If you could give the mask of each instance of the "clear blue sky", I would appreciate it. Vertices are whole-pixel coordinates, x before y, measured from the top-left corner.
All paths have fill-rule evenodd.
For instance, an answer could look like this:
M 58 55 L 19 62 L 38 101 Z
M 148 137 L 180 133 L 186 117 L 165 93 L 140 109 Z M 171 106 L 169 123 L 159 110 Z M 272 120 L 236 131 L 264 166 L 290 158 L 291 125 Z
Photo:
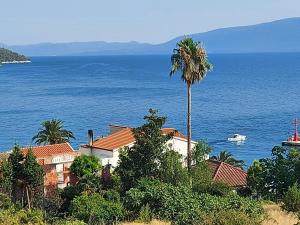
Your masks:
M 133 40 L 142 42 L 155 43 L 163 42 L 179 35 L 201 32 L 223 27 L 252 24 L 284 18 L 300 16 L 300 0 L 0 0 L 1 11 L 0 16 L 0 43 L 11 44 L 24 44 L 46 42 L 96 41 L 119 41 L 124 42 Z

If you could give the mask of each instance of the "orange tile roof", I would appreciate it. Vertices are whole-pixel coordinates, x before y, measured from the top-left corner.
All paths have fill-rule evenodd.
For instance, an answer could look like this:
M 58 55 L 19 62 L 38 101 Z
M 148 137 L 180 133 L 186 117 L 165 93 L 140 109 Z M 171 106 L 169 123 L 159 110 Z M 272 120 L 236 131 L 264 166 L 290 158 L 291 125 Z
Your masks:
M 233 187 L 239 187 L 246 186 L 247 184 L 246 177 L 247 179 L 247 172 L 239 168 L 233 166 L 224 162 L 217 161 L 213 160 L 208 160 L 209 167 L 212 169 L 213 175 L 213 180 L 223 182 Z
M 106 137 L 96 140 L 93 144 L 92 147 L 111 151 L 115 149 L 119 149 L 120 148 L 128 145 L 134 142 L 135 140 L 132 130 L 132 128 L 119 126 L 121 129 L 111 134 Z M 174 136 L 179 138 L 186 139 L 184 135 L 173 128 L 163 128 L 162 131 L 166 135 L 172 133 L 170 132 L 175 132 Z
M 71 147 L 69 143 L 63 143 L 61 144 L 57 144 L 41 146 L 37 146 L 24 148 L 21 149 L 23 154 L 25 155 L 27 154 L 29 149 L 31 148 L 33 152 L 33 153 L 37 158 L 42 157 L 57 155 L 61 154 L 70 153 L 74 153 L 74 151 L 72 147 Z

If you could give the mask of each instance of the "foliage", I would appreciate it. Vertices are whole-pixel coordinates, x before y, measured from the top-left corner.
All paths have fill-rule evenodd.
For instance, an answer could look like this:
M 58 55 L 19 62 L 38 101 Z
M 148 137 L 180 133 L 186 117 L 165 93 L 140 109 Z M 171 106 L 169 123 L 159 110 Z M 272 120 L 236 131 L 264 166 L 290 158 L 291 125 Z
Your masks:
M 99 193 L 94 193 L 90 195 L 84 194 L 75 198 L 71 204 L 71 213 L 74 217 L 84 221 L 89 224 L 111 224 L 116 221 L 121 220 L 124 215 L 124 210 L 122 204 L 118 202 L 110 202 L 104 199 Z
M 63 122 L 63 121 L 55 119 L 53 119 L 49 121 L 44 121 L 41 125 L 42 127 L 40 128 L 38 133 L 31 139 L 36 142 L 35 143 L 39 145 L 44 144 L 42 145 L 51 144 L 56 144 L 70 142 L 71 139 L 75 139 L 74 135 L 71 131 L 64 129 Z
M 160 173 L 159 177 L 161 181 L 175 185 L 175 186 L 187 184 L 189 183 L 188 175 L 188 171 L 183 166 L 182 160 L 182 156 L 177 152 L 173 150 L 166 150 L 162 155 L 160 162 L 160 168 L 159 166 Z
M 0 209 L 7 209 L 11 207 L 12 207 L 12 203 L 10 197 L 5 194 L 1 193 L 0 194 Z
M 211 146 L 209 146 L 207 142 L 203 140 L 199 140 L 201 141 L 198 141 L 193 150 L 192 155 L 193 164 L 198 165 L 205 161 L 206 157 L 210 154 L 212 150 Z
M 297 164 L 299 163 L 300 155 L 298 151 L 293 149 L 289 150 L 285 148 L 276 146 L 272 150 L 272 156 L 269 158 L 264 158 L 254 162 L 251 166 L 248 171 L 247 183 L 254 195 L 268 199 L 275 200 L 280 200 L 291 185 L 298 181 L 300 176 L 297 172 Z
M 261 224 L 260 219 L 256 218 L 252 218 L 244 212 L 238 211 L 231 209 L 227 210 L 222 210 L 217 212 L 211 213 L 206 213 L 201 215 L 201 225 L 257 225 Z
M 77 157 L 76 157 L 72 164 L 70 168 L 71 172 L 79 178 L 88 177 L 98 174 L 100 169 L 101 169 L 101 164 L 98 158 L 94 156 L 82 155 Z
M 218 212 L 222 210 L 234 210 L 245 213 L 250 217 L 259 218 L 263 211 L 261 205 L 256 201 L 246 198 L 239 197 L 238 195 L 233 195 L 222 197 L 212 196 L 208 194 L 204 194 L 198 195 L 194 193 L 186 186 L 173 186 L 169 184 L 162 183 L 156 180 L 142 179 L 138 184 L 136 188 L 133 188 L 126 192 L 126 195 L 124 201 L 125 206 L 128 210 L 132 210 L 132 215 L 137 216 L 144 205 L 148 204 L 155 217 L 164 220 L 171 220 L 175 224 L 198 224 L 201 219 L 201 215 L 204 213 Z
M 227 195 L 232 192 L 232 188 L 228 185 L 224 183 L 220 182 L 217 182 L 213 181 L 212 176 L 212 172 L 210 167 L 205 159 L 210 153 L 212 149 L 206 142 L 202 140 L 197 143 L 193 150 L 192 158 L 194 165 L 191 170 L 190 176 L 191 178 L 192 190 L 197 193 L 201 194 L 202 193 L 208 193 L 212 195 L 223 196 Z
M 171 137 L 171 135 L 164 135 L 161 130 L 162 126 L 165 124 L 166 118 L 158 116 L 156 110 L 150 109 L 149 111 L 149 115 L 145 116 L 144 119 L 146 123 L 140 127 L 132 129 L 136 141 L 132 147 L 127 148 L 120 152 L 119 159 L 119 164 L 116 170 L 120 177 L 123 190 L 128 190 L 136 184 L 138 180 L 144 177 L 159 177 L 159 159 L 161 159 L 162 155 L 166 148 L 166 143 Z
M 20 148 L 18 146 L 14 146 L 13 150 L 9 157 L 8 162 L 10 165 L 9 167 L 11 171 L 6 174 L 6 179 L 10 180 L 11 182 L 12 198 L 15 203 L 17 201 L 28 204 L 27 205 L 30 209 L 33 203 L 36 206 L 41 205 L 41 201 L 43 196 L 44 172 L 41 166 L 37 163 L 36 158 L 33 154 L 30 148 L 25 158 L 21 152 Z
M 226 196 L 233 192 L 232 186 L 231 188 L 228 184 L 227 184 L 223 182 L 212 182 L 210 186 L 207 191 L 207 193 L 212 194 L 210 195 L 221 196 Z
M 29 208 L 31 208 L 31 204 L 33 200 L 36 205 L 41 205 L 41 200 L 43 196 L 44 192 L 44 171 L 42 167 L 37 163 L 36 158 L 33 154 L 32 149 L 29 149 L 24 161 L 23 173 L 24 175 L 23 180 L 23 184 L 25 188 L 27 195 L 27 203 Z
M 76 197 L 80 195 L 82 191 L 83 191 L 82 186 L 76 185 L 71 185 L 66 187 L 62 190 L 62 191 L 60 195 L 63 201 L 62 207 L 61 207 L 63 211 L 68 211 L 70 207 L 71 201 Z
M 291 186 L 285 194 L 283 198 L 283 203 L 284 203 L 283 207 L 288 211 L 296 212 L 300 213 L 300 188 L 298 184 L 296 182 L 295 184 Z
M 55 225 L 86 225 L 88 224 L 83 221 L 77 219 L 69 218 L 65 218 L 60 220 L 59 220 L 55 222 Z
M 104 192 L 103 196 L 107 201 L 114 202 L 120 202 L 121 200 L 119 192 L 115 191 L 117 190 L 110 189 L 112 190 L 108 190 Z
M 177 43 L 177 48 L 173 49 L 173 54 L 171 57 L 172 66 L 171 70 L 170 75 L 172 75 L 178 71 L 182 72 L 181 78 L 184 82 L 193 84 L 201 81 L 212 68 L 212 65 L 209 63 L 205 49 L 201 46 L 199 42 L 195 42 L 192 38 L 185 38 Z
M 206 161 L 198 161 L 198 163 L 192 167 L 191 173 L 190 174 L 192 182 L 192 189 L 194 192 L 201 193 L 205 193 L 209 192 L 209 189 L 213 182 L 212 177 L 212 172 L 208 165 Z
M 137 219 L 138 222 L 149 223 L 151 222 L 152 218 L 152 214 L 151 210 L 149 206 L 149 204 L 145 204 L 147 205 L 141 207 L 138 218 Z
M 58 217 L 64 216 L 65 212 L 62 208 L 63 200 L 60 194 L 61 194 L 59 189 L 57 189 L 51 192 L 48 192 L 44 199 L 43 204 L 43 208 L 45 212 L 45 219 L 48 221 L 46 222 L 51 222 L 56 221 Z
M 243 160 L 239 160 L 235 159 L 231 153 L 227 151 L 222 151 L 216 156 L 212 156 L 211 158 L 212 160 L 216 160 L 218 161 L 227 163 L 236 167 L 238 167 L 242 169 L 245 165 L 245 161 Z
M 23 209 L 19 210 L 17 210 L 14 208 L 9 208 L 11 209 L 4 210 L 0 210 L 0 224 L 11 225 L 23 224 L 24 225 L 46 225 L 44 222 L 43 212 L 40 210 L 35 209 L 27 210 Z
M 0 170 L 1 175 L 0 178 L 0 192 L 7 194 L 9 196 L 11 196 L 12 188 L 12 166 L 10 162 L 5 160 L 1 163 Z
M 21 54 L 16 53 L 4 48 L 0 48 L 0 65 L 3 62 L 21 61 L 25 61 L 29 60 L 23 55 L 19 55 Z

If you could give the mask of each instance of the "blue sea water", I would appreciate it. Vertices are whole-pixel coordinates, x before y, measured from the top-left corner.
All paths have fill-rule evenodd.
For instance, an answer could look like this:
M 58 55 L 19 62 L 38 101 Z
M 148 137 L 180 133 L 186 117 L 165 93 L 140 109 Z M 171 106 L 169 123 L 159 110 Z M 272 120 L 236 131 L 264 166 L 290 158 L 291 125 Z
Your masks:
M 157 109 L 161 115 L 166 115 L 168 119 L 166 126 L 175 128 L 186 134 L 186 113 L 187 109 L 186 86 L 180 79 L 179 73 L 174 78 L 169 78 L 170 62 L 169 56 L 98 56 L 96 57 L 42 57 L 32 58 L 31 64 L 4 65 L 0 67 L 0 147 L 1 151 L 9 149 L 16 143 L 24 146 L 31 144 L 31 137 L 36 134 L 42 121 L 54 118 L 58 118 L 64 121 L 66 127 L 75 133 L 76 140 L 71 143 L 76 150 L 81 143 L 87 143 L 87 129 L 93 129 L 96 136 L 107 135 L 109 124 L 118 124 L 132 126 L 137 126 L 143 124 L 143 117 L 151 107 Z M 192 87 L 192 135 L 194 140 L 205 139 L 213 146 L 213 155 L 225 149 L 231 152 L 238 158 L 246 160 L 248 165 L 255 159 L 269 156 L 273 146 L 278 145 L 293 132 L 292 120 L 296 117 L 300 117 L 300 54 L 228 54 L 210 55 L 210 59 L 214 66 L 213 72 L 209 73 L 203 82 Z M 247 135 L 248 139 L 243 145 L 234 145 L 226 140 L 233 132 Z

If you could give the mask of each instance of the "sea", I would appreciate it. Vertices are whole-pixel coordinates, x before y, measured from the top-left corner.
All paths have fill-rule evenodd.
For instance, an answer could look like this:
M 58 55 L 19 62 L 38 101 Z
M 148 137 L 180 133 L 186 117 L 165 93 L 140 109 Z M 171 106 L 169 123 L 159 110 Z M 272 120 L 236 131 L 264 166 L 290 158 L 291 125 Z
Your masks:
M 153 55 L 149 56 L 108 56 L 54 57 L 31 57 L 32 63 L 24 64 L 4 65 L 0 66 L 0 151 L 10 150 L 15 143 L 24 146 L 33 145 L 32 138 L 38 131 L 43 121 L 55 118 L 64 121 L 65 128 L 72 130 L 76 138 L 71 144 L 77 150 L 80 144 L 87 144 L 87 130 L 92 129 L 96 137 L 106 136 L 109 130 L 109 124 L 115 124 L 133 127 L 144 124 L 144 118 L 150 108 L 157 109 L 159 115 L 168 117 L 165 127 L 173 127 L 186 135 L 187 107 L 187 85 L 182 81 L 179 73 L 170 78 L 169 74 L 171 66 L 170 55 Z M 236 158 L 245 160 L 248 166 L 256 159 L 270 156 L 273 147 L 279 144 L 294 132 L 293 119 L 300 116 L 300 53 L 266 53 L 264 54 L 210 54 L 209 59 L 213 65 L 213 71 L 207 74 L 206 78 L 198 84 L 192 85 L 192 134 L 193 140 L 204 140 L 212 146 L 213 150 L 211 154 L 215 155 L 224 150 L 231 152 Z M 234 132 L 247 136 L 247 140 L 243 143 L 235 144 L 227 140 Z

